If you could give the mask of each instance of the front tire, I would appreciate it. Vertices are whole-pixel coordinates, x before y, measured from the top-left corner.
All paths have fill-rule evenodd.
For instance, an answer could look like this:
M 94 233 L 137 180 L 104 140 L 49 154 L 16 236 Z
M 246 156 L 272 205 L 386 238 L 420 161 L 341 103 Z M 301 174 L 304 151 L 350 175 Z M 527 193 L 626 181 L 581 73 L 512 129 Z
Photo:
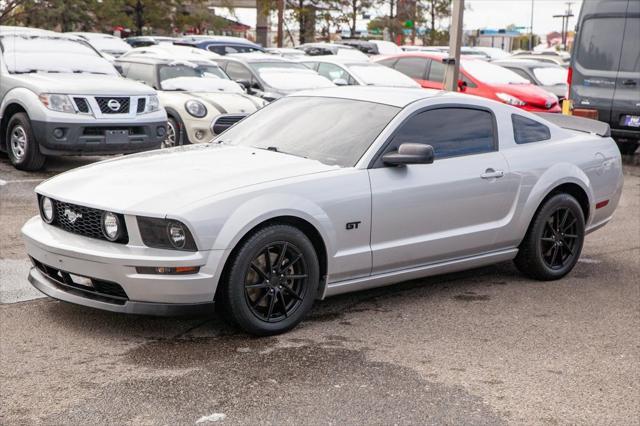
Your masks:
M 524 274 L 532 278 L 540 280 L 557 280 L 568 274 L 573 268 L 577 262 L 583 246 L 585 233 L 585 221 L 583 211 L 577 200 L 570 195 L 563 193 L 552 196 L 544 203 L 534 218 L 514 260 L 515 265 Z
M 41 169 L 46 161 L 46 157 L 40 153 L 39 147 L 32 130 L 31 123 L 26 113 L 15 113 L 8 122 L 6 137 L 7 151 L 10 160 L 14 167 L 21 170 L 30 171 L 36 171 Z
M 222 286 L 219 300 L 228 319 L 246 332 L 261 336 L 278 334 L 292 329 L 304 318 L 311 308 L 317 292 L 319 280 L 319 265 L 317 255 L 309 238 L 297 228 L 287 225 L 271 225 L 257 231 L 242 243 L 235 253 Z
M 170 148 L 182 145 L 182 130 L 179 123 L 173 117 L 169 117 L 167 124 L 167 132 L 165 138 L 161 144 L 161 148 Z

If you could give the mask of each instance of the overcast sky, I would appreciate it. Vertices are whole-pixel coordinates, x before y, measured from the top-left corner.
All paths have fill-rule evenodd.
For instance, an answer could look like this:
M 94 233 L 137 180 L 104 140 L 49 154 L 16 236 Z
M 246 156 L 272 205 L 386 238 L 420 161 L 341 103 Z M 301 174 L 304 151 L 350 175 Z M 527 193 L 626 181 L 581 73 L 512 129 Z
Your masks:
M 464 28 L 467 30 L 484 28 L 501 29 L 510 24 L 526 27 L 530 27 L 532 0 L 466 0 L 467 9 L 464 18 Z M 561 31 L 561 18 L 553 18 L 553 15 L 562 14 L 566 11 L 567 7 L 565 0 L 533 0 L 534 8 L 534 20 L 533 25 L 535 33 L 544 35 L 552 31 Z M 235 9 L 235 13 L 239 21 L 255 28 L 256 20 L 256 9 Z M 572 0 L 571 10 L 576 16 L 570 19 L 569 28 L 573 30 L 583 0 Z M 217 7 L 215 12 L 222 16 L 231 17 L 227 11 Z M 366 21 L 358 23 L 358 29 L 366 29 Z M 275 18 L 271 24 L 275 25 Z M 371 14 L 376 15 L 373 9 Z

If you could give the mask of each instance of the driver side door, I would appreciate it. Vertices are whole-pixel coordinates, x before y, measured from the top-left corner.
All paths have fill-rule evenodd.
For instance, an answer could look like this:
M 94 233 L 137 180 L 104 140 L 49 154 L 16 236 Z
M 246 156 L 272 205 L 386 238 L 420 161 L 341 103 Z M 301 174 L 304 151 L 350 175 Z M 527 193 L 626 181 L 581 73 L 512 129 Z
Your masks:
M 414 267 L 442 261 L 476 255 L 495 249 L 496 231 L 507 224 L 517 194 L 518 180 L 509 175 L 507 162 L 498 149 L 498 136 L 496 120 L 491 111 L 480 107 L 456 106 L 418 111 L 401 124 L 369 171 L 372 193 L 372 217 L 371 242 L 373 274 Z M 386 153 L 395 151 L 401 143 L 423 143 L 433 146 L 435 157 L 433 164 L 410 164 L 398 167 L 385 165 L 380 157 Z

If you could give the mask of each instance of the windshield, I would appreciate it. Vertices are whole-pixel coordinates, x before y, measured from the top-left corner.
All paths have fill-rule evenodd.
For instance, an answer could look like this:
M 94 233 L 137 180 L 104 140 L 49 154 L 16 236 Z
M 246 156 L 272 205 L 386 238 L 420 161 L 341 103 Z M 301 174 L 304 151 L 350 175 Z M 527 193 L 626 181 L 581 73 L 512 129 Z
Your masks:
M 311 159 L 330 165 L 337 165 L 343 167 L 353 167 L 384 128 L 398 112 L 399 108 L 387 105 L 346 99 L 315 97 L 299 97 L 293 96 L 278 100 L 261 109 L 219 136 L 214 142 L 222 142 L 234 145 L 276 150 L 280 152 Z
M 213 77 L 217 78 L 228 79 L 228 76 L 216 65 L 205 65 L 185 62 L 185 63 L 161 65 L 159 68 L 159 74 L 160 82 L 170 79 L 174 79 L 178 77 L 195 77 L 199 78 L 206 77 Z
M 260 78 L 268 85 L 278 90 L 287 91 L 294 91 L 330 87 L 335 85 L 324 77 L 300 64 L 303 69 L 290 69 L 264 68 L 259 71 Z
M 130 45 L 121 39 L 115 37 L 103 36 L 98 37 L 88 37 L 89 43 L 99 51 L 112 52 L 129 52 L 132 48 Z
M 540 67 L 538 68 L 534 68 L 533 72 L 535 76 L 540 82 L 541 84 L 546 86 L 559 85 L 563 85 L 567 84 L 568 70 L 564 68 L 558 67 Z
M 463 69 L 472 77 L 484 83 L 491 84 L 525 84 L 529 83 L 528 81 L 514 72 L 500 66 L 482 61 L 463 61 L 462 64 Z
M 213 77 L 176 77 L 161 81 L 161 90 L 170 91 L 208 92 L 206 93 L 217 92 L 244 93 L 242 87 L 232 80 Z
M 348 67 L 350 72 L 362 81 L 367 85 L 391 87 L 420 87 L 419 84 L 409 77 L 393 69 L 380 65 L 362 63 L 364 64 L 355 64 Z
M 337 50 L 336 55 L 341 57 L 361 60 L 366 61 L 368 61 L 368 56 L 357 49 L 353 48 L 349 48 L 339 47 Z
M 64 37 L 35 35 L 18 35 L 0 37 L 2 43 L 4 60 L 10 73 L 28 73 L 41 72 L 64 73 L 91 73 L 111 75 L 119 75 L 114 67 L 94 50 L 85 44 L 85 42 Z

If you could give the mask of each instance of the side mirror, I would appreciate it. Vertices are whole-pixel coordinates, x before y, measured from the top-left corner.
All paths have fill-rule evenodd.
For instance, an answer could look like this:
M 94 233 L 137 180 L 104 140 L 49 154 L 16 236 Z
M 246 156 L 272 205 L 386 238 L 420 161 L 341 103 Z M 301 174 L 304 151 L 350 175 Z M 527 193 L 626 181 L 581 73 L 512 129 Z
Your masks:
M 458 80 L 457 86 L 458 86 L 459 91 L 463 92 L 466 91 L 467 87 L 467 83 L 463 80 Z
M 431 164 L 434 160 L 434 151 L 431 145 L 416 143 L 402 143 L 399 147 L 397 151 L 392 151 L 383 155 L 382 160 L 384 164 L 394 166 L 399 166 L 411 164 Z
M 341 78 L 337 78 L 332 81 L 335 85 L 340 86 L 347 86 L 348 84 L 349 83 L 345 80 Z
M 114 67 L 121 76 L 124 76 L 124 71 L 123 67 L 119 64 L 114 64 Z

